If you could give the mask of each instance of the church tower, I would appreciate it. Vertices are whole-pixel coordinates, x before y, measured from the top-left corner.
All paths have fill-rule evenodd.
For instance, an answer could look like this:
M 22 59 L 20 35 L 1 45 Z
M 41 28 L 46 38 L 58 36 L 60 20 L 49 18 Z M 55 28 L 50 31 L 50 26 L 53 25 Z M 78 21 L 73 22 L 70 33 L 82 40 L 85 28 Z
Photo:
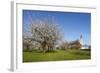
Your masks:
M 82 46 L 81 50 L 82 48 L 83 50 L 83 37 L 81 33 L 79 41 Z

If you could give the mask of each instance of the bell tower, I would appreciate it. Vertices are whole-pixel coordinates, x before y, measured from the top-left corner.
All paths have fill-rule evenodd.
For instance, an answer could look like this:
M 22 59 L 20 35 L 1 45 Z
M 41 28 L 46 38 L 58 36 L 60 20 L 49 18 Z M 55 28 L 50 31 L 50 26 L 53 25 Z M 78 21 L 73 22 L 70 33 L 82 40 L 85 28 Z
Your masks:
M 83 37 L 81 33 L 79 41 L 82 46 L 83 44 Z

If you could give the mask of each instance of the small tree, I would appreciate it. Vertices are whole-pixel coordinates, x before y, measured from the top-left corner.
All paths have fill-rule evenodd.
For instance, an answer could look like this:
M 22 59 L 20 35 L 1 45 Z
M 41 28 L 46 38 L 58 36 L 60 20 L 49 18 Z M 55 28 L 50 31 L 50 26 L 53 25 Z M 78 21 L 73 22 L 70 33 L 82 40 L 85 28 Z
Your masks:
M 32 41 L 28 38 L 23 38 L 23 50 L 26 51 L 30 51 L 32 45 Z
M 60 46 L 61 49 L 63 50 L 67 50 L 69 45 L 70 44 L 66 41 L 64 42 L 62 42 Z

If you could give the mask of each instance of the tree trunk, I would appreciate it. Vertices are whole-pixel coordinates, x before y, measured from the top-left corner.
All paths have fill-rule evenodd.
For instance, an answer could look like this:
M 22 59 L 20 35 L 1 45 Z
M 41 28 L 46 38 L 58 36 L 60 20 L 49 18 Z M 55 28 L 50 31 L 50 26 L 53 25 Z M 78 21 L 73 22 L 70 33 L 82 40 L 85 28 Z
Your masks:
M 44 41 L 41 45 L 43 50 L 43 54 L 44 53 L 46 52 L 46 43 Z

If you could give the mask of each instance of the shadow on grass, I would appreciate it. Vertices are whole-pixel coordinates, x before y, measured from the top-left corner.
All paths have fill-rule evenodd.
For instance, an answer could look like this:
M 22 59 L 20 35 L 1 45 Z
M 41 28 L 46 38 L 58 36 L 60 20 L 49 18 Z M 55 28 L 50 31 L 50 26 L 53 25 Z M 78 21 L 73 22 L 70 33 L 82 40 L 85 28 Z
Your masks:
M 43 53 L 43 50 L 35 49 L 30 50 L 28 49 L 24 49 L 23 52 L 28 52 L 32 53 L 30 52 L 35 53 Z M 44 53 L 57 53 L 57 50 L 48 50 Z
M 68 52 L 69 52 L 76 55 L 86 55 L 90 56 L 91 54 L 91 50 L 89 49 L 83 49 L 79 50 L 68 50 Z

